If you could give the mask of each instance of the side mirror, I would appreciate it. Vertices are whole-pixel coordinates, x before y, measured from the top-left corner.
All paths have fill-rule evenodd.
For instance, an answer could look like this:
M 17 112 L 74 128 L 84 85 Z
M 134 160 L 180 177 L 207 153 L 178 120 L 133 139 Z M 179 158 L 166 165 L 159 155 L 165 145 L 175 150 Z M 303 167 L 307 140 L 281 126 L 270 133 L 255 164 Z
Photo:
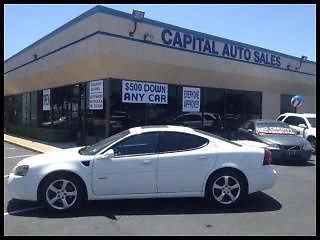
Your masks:
M 252 134 L 253 133 L 253 129 L 248 129 L 248 133 Z
M 104 154 L 99 156 L 98 159 L 112 159 L 110 158 L 114 157 L 114 150 L 112 149 L 108 149 L 110 150 L 107 150 Z
M 304 124 L 299 124 L 298 127 L 306 129 L 308 127 Z

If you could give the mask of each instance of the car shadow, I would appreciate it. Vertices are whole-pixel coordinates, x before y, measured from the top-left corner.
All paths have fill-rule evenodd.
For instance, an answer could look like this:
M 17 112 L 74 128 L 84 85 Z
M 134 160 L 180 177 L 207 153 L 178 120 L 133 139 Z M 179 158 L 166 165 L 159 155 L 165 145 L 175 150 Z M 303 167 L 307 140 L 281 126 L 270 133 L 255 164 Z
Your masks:
M 7 210 L 11 215 L 17 216 L 45 218 L 68 218 L 92 216 L 104 216 L 113 220 L 117 220 L 117 216 L 140 215 L 169 215 L 192 214 L 210 214 L 260 212 L 276 211 L 282 208 L 282 205 L 277 200 L 262 192 L 257 192 L 249 195 L 238 207 L 229 209 L 225 208 L 221 208 L 214 206 L 209 202 L 201 198 L 182 198 L 142 199 L 120 200 L 90 201 L 84 204 L 81 208 L 73 212 L 59 213 L 53 213 L 44 208 L 23 212 L 11 213 L 17 210 L 17 205 L 22 205 L 27 201 L 17 200 L 9 200 Z

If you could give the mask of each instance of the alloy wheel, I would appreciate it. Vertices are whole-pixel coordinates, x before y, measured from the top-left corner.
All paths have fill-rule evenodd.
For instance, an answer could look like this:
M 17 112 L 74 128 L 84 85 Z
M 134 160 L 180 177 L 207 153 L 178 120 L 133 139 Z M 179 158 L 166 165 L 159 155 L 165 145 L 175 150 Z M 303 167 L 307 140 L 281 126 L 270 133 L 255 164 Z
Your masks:
M 214 181 L 212 190 L 214 199 L 222 204 L 228 205 L 234 203 L 238 199 L 240 195 L 241 189 L 239 181 L 235 178 L 231 176 L 221 176 Z
M 53 208 L 59 210 L 64 210 L 69 208 L 73 206 L 77 199 L 78 193 L 77 194 L 77 189 L 74 183 L 69 180 L 63 179 L 58 179 L 60 180 L 56 180 L 49 185 L 46 190 L 46 200 L 49 205 Z

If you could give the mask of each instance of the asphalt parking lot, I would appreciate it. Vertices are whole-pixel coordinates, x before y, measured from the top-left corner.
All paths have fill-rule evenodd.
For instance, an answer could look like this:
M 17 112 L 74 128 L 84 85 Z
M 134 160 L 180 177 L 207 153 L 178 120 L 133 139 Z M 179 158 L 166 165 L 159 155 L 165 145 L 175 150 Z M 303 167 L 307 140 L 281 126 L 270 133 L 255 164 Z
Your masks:
M 77 212 L 57 215 L 50 213 L 37 203 L 28 201 L 12 200 L 8 193 L 5 180 L 4 184 L 4 235 L 145 235 L 279 235 L 316 235 L 316 229 L 316 169 L 316 156 L 313 155 L 307 164 L 302 166 L 285 163 L 272 164 L 278 173 L 278 181 L 272 189 L 251 194 L 241 206 L 236 209 L 225 210 L 216 208 L 200 198 L 172 199 L 128 200 L 96 201 L 89 202 Z M 38 154 L 38 153 L 4 142 L 4 180 L 16 163 L 28 156 Z

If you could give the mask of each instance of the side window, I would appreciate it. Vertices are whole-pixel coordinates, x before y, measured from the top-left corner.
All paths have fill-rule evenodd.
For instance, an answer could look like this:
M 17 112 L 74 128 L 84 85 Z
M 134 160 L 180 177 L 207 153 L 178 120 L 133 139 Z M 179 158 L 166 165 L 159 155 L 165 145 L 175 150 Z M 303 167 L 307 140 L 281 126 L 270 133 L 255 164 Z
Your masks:
M 212 116 L 208 115 L 204 115 L 204 119 L 208 121 L 214 121 L 215 120 Z
M 254 123 L 252 122 L 250 122 L 248 126 L 248 129 L 256 130 L 254 128 Z
M 242 128 L 246 129 L 246 130 L 250 129 L 254 130 L 254 126 L 253 122 L 249 121 L 245 123 L 244 124 Z
M 292 116 L 287 117 L 284 121 L 285 122 L 289 125 L 296 125 L 296 117 Z
M 176 118 L 178 119 L 175 119 L 179 122 L 183 122 L 186 121 L 187 116 L 183 115 L 180 116 Z
M 298 126 L 300 124 L 305 124 L 307 127 L 307 125 L 304 119 L 300 117 L 296 117 L 296 125 Z
M 155 153 L 155 149 L 157 138 L 158 133 L 154 132 L 150 133 L 144 133 L 136 135 L 129 137 L 118 143 L 113 146 L 112 148 L 114 151 L 115 156 L 134 155 L 142 154 Z
M 188 150 L 200 147 L 208 143 L 208 139 L 201 137 L 195 135 L 182 133 L 172 132 L 163 132 L 159 134 L 158 143 L 158 152 L 170 152 Z
M 202 120 L 201 116 L 197 115 L 190 115 L 188 121 L 201 121 Z

